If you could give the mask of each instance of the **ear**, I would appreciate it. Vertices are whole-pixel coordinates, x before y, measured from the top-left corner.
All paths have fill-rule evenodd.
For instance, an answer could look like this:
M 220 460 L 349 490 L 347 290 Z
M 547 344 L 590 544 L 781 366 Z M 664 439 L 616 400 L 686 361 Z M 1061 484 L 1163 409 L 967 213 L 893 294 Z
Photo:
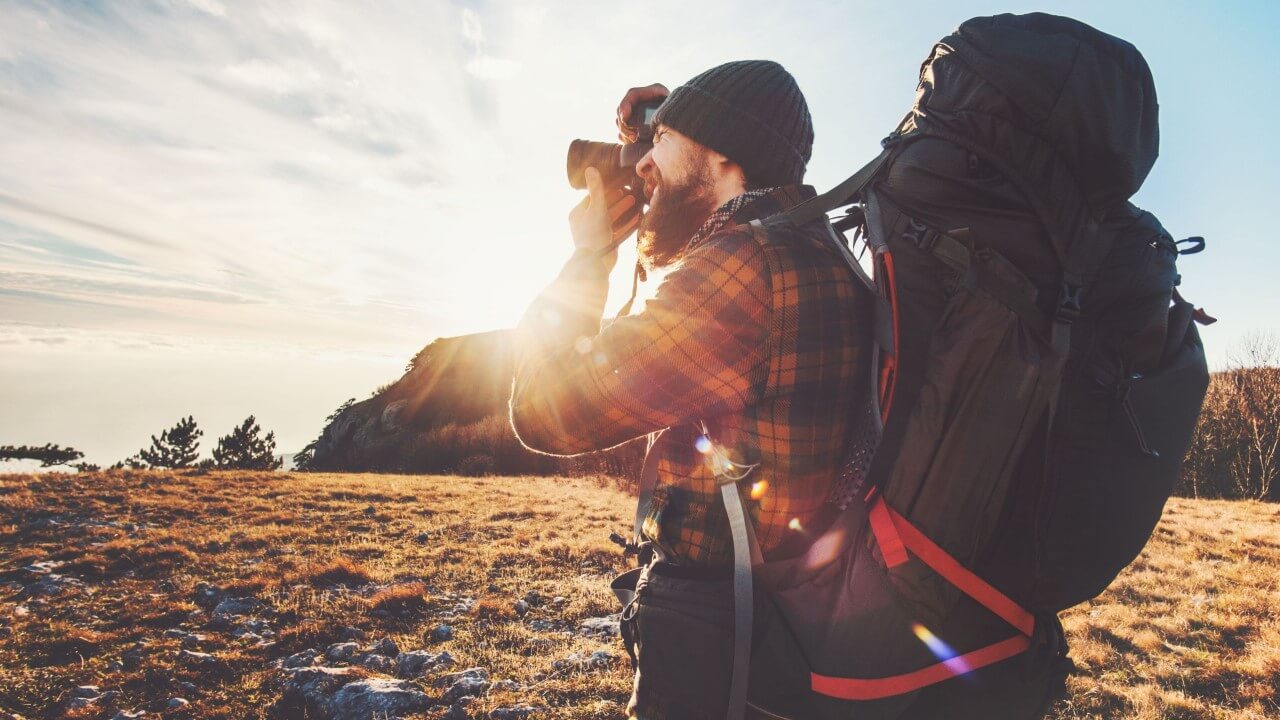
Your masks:
M 746 178 L 745 172 L 740 165 L 723 154 L 713 150 L 708 150 L 708 163 L 718 184 L 724 183 L 732 187 L 745 188 Z

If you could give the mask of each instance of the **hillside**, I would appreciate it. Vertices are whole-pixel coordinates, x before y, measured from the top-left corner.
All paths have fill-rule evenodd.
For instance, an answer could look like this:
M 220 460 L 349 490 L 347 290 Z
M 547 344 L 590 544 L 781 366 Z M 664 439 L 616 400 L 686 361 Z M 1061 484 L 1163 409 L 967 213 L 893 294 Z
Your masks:
M 388 472 L 581 476 L 599 474 L 632 477 L 638 475 L 646 444 L 642 438 L 603 452 L 571 458 L 555 457 L 531 452 L 522 446 L 508 423 L 508 402 L 514 370 L 510 330 L 499 330 L 433 340 L 411 359 L 404 374 L 363 401 L 345 404 L 328 417 L 319 435 L 303 452 L 303 469 L 330 472 Z
M 634 501 L 621 489 L 585 478 L 487 477 L 258 473 L 123 472 L 0 476 L 0 717 L 111 718 L 119 710 L 169 718 L 315 717 L 315 706 L 356 708 L 380 701 L 404 718 L 462 717 L 619 718 L 631 688 L 629 661 L 607 618 L 617 609 L 606 582 L 629 565 L 606 536 L 627 529 Z M 1280 507 L 1261 503 L 1173 500 L 1147 552 L 1103 597 L 1068 613 L 1065 620 L 1080 673 L 1070 681 L 1071 699 L 1057 708 L 1056 718 L 1280 718 Z

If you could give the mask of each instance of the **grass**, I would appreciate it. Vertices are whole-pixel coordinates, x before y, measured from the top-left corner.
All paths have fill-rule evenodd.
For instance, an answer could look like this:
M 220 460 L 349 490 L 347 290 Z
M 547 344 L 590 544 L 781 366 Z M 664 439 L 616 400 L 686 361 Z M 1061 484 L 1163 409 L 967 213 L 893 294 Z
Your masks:
M 495 689 L 467 710 L 475 717 L 522 701 L 547 708 L 539 718 L 620 718 L 631 688 L 630 665 L 618 639 L 603 640 L 558 632 L 617 609 L 607 581 L 631 565 L 606 538 L 611 531 L 627 531 L 635 502 L 606 479 L 258 473 L 185 473 L 125 470 L 92 474 L 0 475 L 0 716 L 53 717 L 74 686 L 88 684 L 122 692 L 117 706 L 171 718 L 301 717 L 270 709 L 281 696 L 275 658 L 345 640 L 356 627 L 371 641 L 386 636 L 405 649 L 448 650 L 462 668 L 484 665 L 494 679 L 512 679 L 527 690 Z M 1069 680 L 1070 698 L 1055 709 L 1054 718 L 1280 718 L 1280 506 L 1257 503 L 1174 499 L 1147 550 L 1102 597 L 1063 614 L 1079 673 Z M 276 634 L 263 644 L 218 630 L 199 596 L 201 582 L 262 601 Z M 58 595 L 25 597 L 25 565 L 45 561 L 62 563 L 51 571 L 83 581 Z M 554 669 L 557 659 L 608 649 L 615 659 L 603 669 Z M 182 647 L 212 653 L 219 662 L 207 665 L 180 661 Z M 544 599 L 517 613 L 513 603 L 532 591 Z M 176 627 L 204 636 L 192 644 L 165 631 Z M 102 709 L 70 713 L 68 717 L 111 717 Z M 192 703 L 169 711 L 163 704 L 178 695 Z M 450 640 L 432 634 L 443 621 L 454 629 Z M 139 658 L 121 663 L 141 642 L 147 645 Z M 434 698 L 440 691 L 425 677 L 421 687 Z M 439 717 L 441 708 L 410 717 Z

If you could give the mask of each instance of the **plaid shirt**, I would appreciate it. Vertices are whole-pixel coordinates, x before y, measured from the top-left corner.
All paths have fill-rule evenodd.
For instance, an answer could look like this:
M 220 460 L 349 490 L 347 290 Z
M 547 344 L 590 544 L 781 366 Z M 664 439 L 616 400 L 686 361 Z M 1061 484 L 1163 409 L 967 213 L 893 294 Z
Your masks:
M 767 553 L 796 533 L 801 533 L 827 499 L 842 457 L 856 385 L 866 382 L 868 355 L 858 283 L 817 225 L 766 243 L 742 224 L 779 212 L 815 194 L 811 186 L 793 184 L 727 204 L 710 219 L 640 313 L 600 326 L 609 283 L 603 264 L 589 251 L 576 251 L 555 281 L 533 302 L 516 329 L 516 367 L 509 420 L 525 448 L 563 456 L 606 449 L 647 434 L 658 461 L 658 483 L 642 532 L 682 565 L 731 565 L 732 543 L 716 477 L 726 459 L 734 463 L 734 474 L 751 467 L 740 482 L 762 551 Z

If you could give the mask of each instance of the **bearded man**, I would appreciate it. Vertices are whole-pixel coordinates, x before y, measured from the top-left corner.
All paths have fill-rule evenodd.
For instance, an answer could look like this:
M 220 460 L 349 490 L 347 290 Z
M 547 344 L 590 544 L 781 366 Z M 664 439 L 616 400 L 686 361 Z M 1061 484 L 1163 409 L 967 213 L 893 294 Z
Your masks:
M 869 373 L 864 296 L 822 218 L 786 235 L 753 231 L 746 223 L 780 212 L 816 195 L 802 180 L 814 141 L 811 116 L 794 78 L 775 61 L 734 61 L 708 70 L 668 94 L 662 85 L 631 89 L 618 109 L 622 119 L 642 100 L 667 96 L 653 118 L 654 146 L 636 166 L 650 206 L 639 225 L 640 261 L 648 267 L 670 269 L 642 312 L 600 324 L 618 242 L 638 227 L 632 196 L 603 190 L 598 172 L 587 170 L 589 194 L 569 215 L 575 251 L 555 281 L 533 302 L 516 329 L 516 369 L 509 409 L 511 423 L 523 446 L 542 453 L 570 455 L 607 449 L 649 434 L 645 473 L 657 473 L 650 503 L 640 509 L 643 568 L 635 597 L 624 614 L 623 635 L 637 674 L 627 713 L 642 720 L 724 717 L 733 649 L 732 541 L 718 486 L 737 481 L 765 560 L 792 556 L 807 547 L 806 539 L 833 515 L 827 502 L 842 458 L 854 398 Z M 768 692 L 767 683 L 752 683 L 752 693 Z M 770 622 L 767 613 L 757 613 L 757 624 Z

